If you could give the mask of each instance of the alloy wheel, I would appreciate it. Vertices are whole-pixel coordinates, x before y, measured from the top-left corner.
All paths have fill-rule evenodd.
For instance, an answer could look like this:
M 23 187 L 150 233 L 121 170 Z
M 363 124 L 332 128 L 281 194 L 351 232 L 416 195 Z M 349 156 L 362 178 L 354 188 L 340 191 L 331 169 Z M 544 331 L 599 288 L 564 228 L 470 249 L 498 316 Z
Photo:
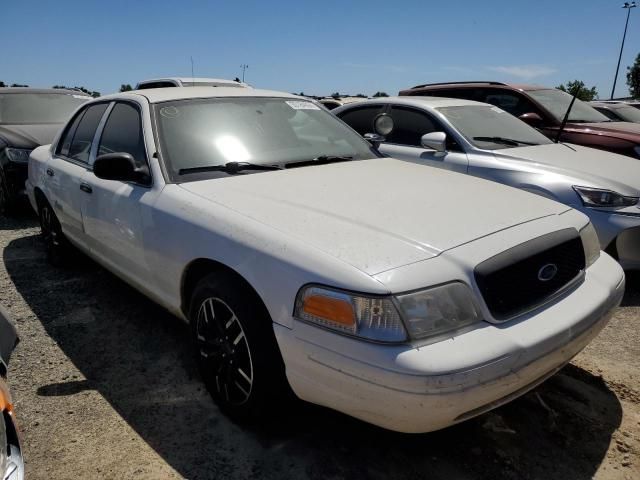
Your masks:
M 198 352 L 202 363 L 208 375 L 212 375 L 214 387 L 219 397 L 231 405 L 238 406 L 247 402 L 251 396 L 254 378 L 254 371 L 250 348 L 241 322 L 229 305 L 219 298 L 209 297 L 202 302 L 198 311 L 196 328 Z

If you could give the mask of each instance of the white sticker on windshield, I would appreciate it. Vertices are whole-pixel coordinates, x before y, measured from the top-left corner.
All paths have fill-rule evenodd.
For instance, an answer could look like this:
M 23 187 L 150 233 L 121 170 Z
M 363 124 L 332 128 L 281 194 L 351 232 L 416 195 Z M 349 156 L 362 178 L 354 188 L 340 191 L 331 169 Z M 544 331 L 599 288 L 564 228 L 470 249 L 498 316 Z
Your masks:
M 496 106 L 492 106 L 494 107 L 491 107 L 491 111 L 492 110 L 498 113 L 506 113 L 505 111 Z
M 310 102 L 306 101 L 286 101 L 286 102 L 289 106 L 295 110 L 320 110 L 320 108 L 316 105 Z

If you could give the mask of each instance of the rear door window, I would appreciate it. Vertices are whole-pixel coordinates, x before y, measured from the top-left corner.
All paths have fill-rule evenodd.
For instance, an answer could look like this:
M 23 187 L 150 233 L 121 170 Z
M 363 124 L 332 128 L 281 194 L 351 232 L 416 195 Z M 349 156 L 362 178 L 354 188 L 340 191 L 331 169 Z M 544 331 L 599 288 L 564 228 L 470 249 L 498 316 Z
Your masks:
M 72 134 L 72 138 L 68 146 L 68 150 L 64 150 L 68 140 L 65 136 L 61 150 L 61 154 L 79 162 L 88 163 L 91 146 L 98 125 L 108 105 L 107 103 L 102 103 L 89 106 L 84 112 L 82 118 L 78 117 L 79 120 L 75 129 L 70 128 L 67 134 Z

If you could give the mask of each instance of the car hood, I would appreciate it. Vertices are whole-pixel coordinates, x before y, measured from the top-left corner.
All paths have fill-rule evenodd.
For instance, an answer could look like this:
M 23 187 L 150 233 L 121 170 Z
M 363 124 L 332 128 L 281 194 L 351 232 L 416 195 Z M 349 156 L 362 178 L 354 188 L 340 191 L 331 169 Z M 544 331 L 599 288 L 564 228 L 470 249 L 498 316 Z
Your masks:
M 581 181 L 582 186 L 590 186 L 598 188 L 612 189 L 622 194 L 632 196 L 640 196 L 640 162 L 632 158 L 596 149 L 570 144 L 548 144 L 542 145 L 495 150 L 492 153 L 499 159 L 524 160 L 533 162 L 551 172 L 572 177 L 577 181 Z
M 64 124 L 54 123 L 56 124 L 38 124 L 28 125 L 0 124 L 0 140 L 4 140 L 7 145 L 11 147 L 18 148 L 33 149 L 41 145 L 46 145 L 51 143 L 58 132 Z
M 640 124 L 629 122 L 599 122 L 595 123 L 568 123 L 565 130 L 571 130 L 580 133 L 587 133 L 625 139 L 633 142 L 640 143 Z
M 371 275 L 436 256 L 443 251 L 522 223 L 566 211 L 568 207 L 544 198 L 474 177 L 387 158 L 306 167 L 207 180 L 181 184 L 183 189 L 271 227 L 335 257 Z

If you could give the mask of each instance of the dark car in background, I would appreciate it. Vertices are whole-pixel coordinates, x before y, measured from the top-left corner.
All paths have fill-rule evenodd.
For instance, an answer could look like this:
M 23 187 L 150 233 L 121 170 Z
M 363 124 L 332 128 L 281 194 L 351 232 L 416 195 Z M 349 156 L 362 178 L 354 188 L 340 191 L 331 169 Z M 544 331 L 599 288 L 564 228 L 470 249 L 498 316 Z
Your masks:
M 568 93 L 552 88 L 530 85 L 517 85 L 491 81 L 460 82 L 440 83 L 419 85 L 398 93 L 402 96 L 433 96 L 466 99 L 492 104 L 510 113 L 536 128 L 548 137 L 555 140 L 572 98 Z M 613 121 L 586 103 L 576 99 L 565 127 L 560 137 L 560 141 L 591 147 L 629 156 L 640 159 L 640 124 Z
M 0 480 L 24 480 L 24 466 L 17 428 L 15 421 L 12 401 L 6 380 L 7 374 L 7 366 L 11 353 L 17 344 L 18 340 L 16 331 L 9 319 L 8 315 L 0 306 L 0 427 Z
M 77 90 L 55 89 L 13 88 L 0 88 L 0 213 L 11 213 L 18 199 L 24 192 L 24 184 L 26 180 L 29 155 L 34 148 L 51 143 L 60 129 L 79 105 L 92 98 Z
M 595 102 L 589 102 L 592 107 L 609 118 L 610 120 L 618 122 L 629 122 L 640 123 L 640 109 L 633 105 L 623 101 L 617 102 L 610 101 L 602 102 L 593 101 Z

